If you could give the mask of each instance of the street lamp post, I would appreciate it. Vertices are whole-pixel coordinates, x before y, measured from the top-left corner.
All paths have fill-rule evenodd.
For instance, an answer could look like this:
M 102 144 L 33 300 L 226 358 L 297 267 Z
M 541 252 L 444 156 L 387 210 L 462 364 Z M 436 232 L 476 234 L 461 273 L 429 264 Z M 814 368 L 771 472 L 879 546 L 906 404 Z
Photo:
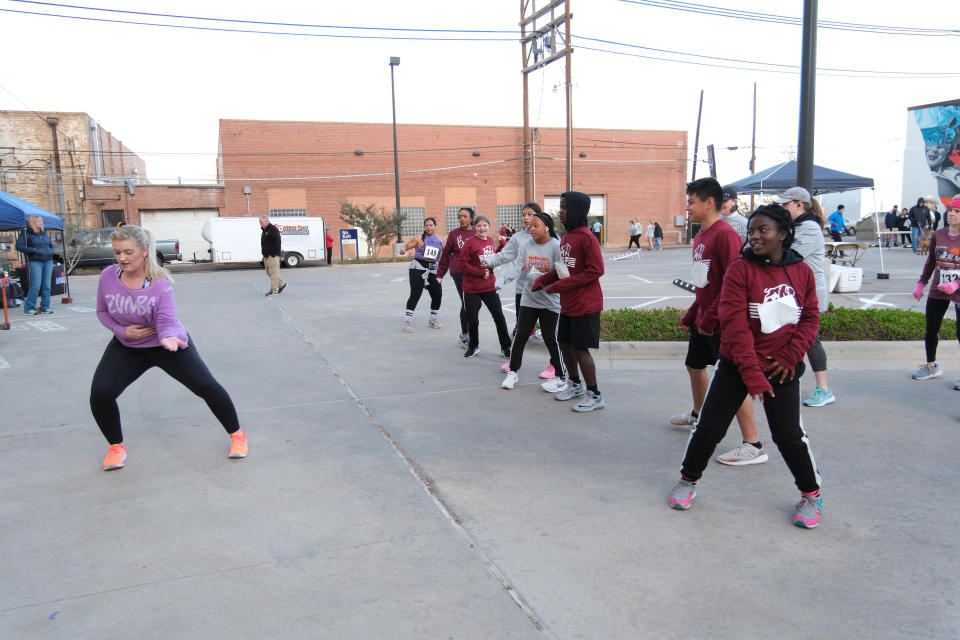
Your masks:
M 399 217 L 400 211 L 399 166 L 398 159 L 397 127 L 394 80 L 394 68 L 400 64 L 400 58 L 391 56 L 389 62 L 391 74 L 391 98 L 392 104 L 393 126 L 394 163 L 395 185 L 396 212 Z M 398 224 L 397 235 L 397 243 L 403 243 L 400 226 Z

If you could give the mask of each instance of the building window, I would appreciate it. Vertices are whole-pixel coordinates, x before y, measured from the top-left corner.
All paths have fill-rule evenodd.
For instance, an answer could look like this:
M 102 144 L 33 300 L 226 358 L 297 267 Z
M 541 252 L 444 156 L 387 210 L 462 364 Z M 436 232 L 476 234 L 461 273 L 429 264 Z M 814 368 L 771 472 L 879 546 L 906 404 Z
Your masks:
M 522 228 L 521 215 L 522 205 L 498 205 L 497 210 L 497 228 L 503 227 L 509 224 L 513 225 L 513 228 L 518 231 Z
M 426 207 L 401 207 L 400 211 L 407 216 L 401 227 L 401 235 L 406 236 L 416 236 L 423 233 L 423 226 L 426 215 Z M 395 212 L 395 207 L 390 210 Z
M 115 227 L 124 221 L 124 210 L 101 210 L 103 226 L 106 227 Z
M 476 212 L 476 205 L 458 205 L 456 206 L 445 206 L 446 231 L 448 233 L 454 229 L 459 227 L 458 213 L 461 208 L 468 206 Z
M 269 216 L 298 216 L 303 217 L 307 216 L 307 209 L 269 209 Z

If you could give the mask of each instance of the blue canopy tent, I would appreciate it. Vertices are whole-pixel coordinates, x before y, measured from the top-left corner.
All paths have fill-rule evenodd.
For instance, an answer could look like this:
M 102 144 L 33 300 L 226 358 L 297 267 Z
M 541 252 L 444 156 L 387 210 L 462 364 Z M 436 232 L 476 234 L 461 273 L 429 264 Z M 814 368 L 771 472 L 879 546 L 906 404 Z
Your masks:
M 0 231 L 18 231 L 26 228 L 28 216 L 37 215 L 42 218 L 45 229 L 58 230 L 63 231 L 63 220 L 58 216 L 42 208 L 7 193 L 0 191 Z M 62 298 L 64 302 L 72 301 L 69 290 L 69 278 L 65 271 L 66 298 Z M 61 237 L 63 256 L 66 257 L 65 238 Z
M 727 185 L 735 189 L 740 194 L 778 193 L 797 185 L 796 179 L 797 173 L 797 161 L 789 161 L 758 172 L 752 175 Z M 872 189 L 874 185 L 873 179 L 814 165 L 812 195 L 829 192 L 868 188 Z
M 59 216 L 28 202 L 6 193 L 0 191 L 0 230 L 18 230 L 26 227 L 26 218 L 31 215 L 39 215 L 43 219 L 44 227 L 48 229 L 63 230 L 63 221 Z

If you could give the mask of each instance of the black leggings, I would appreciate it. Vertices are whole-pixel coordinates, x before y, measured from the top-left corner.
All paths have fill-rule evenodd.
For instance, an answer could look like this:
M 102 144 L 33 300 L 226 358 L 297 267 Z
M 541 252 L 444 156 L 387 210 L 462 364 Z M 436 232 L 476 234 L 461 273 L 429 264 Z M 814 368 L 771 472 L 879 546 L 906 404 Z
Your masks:
M 459 273 L 452 275 L 461 303 L 460 315 L 461 335 L 466 335 L 468 332 L 468 318 L 463 290 L 463 273 Z
M 512 346 L 499 295 L 494 291 L 480 293 L 465 293 L 464 298 L 468 316 L 469 336 L 469 348 L 476 348 L 479 343 L 479 312 L 481 304 L 485 305 L 493 318 L 498 334 L 501 349 L 509 350 Z
M 111 445 L 123 443 L 119 411 L 116 400 L 126 388 L 150 368 L 158 367 L 204 400 L 228 433 L 235 433 L 239 428 L 239 420 L 234 406 L 226 390 L 214 379 L 201 358 L 192 339 L 188 337 L 189 348 L 171 352 L 161 347 L 135 348 L 124 346 L 114 337 L 108 344 L 94 375 L 91 386 L 90 404 L 93 415 L 104 436 Z
M 637 247 L 638 251 L 640 248 L 639 240 L 640 236 L 638 235 L 631 235 L 630 237 L 630 241 L 628 245 L 627 250 L 628 250 L 632 247 L 635 242 Z
M 521 306 L 518 313 L 517 328 L 511 349 L 510 370 L 516 372 L 521 368 L 524 349 L 531 332 L 537 321 L 540 322 L 541 330 L 544 343 L 550 355 L 550 362 L 554 367 L 556 376 L 566 378 L 556 336 L 556 330 L 558 325 L 559 313 L 544 309 Z
M 406 304 L 406 309 L 412 312 L 416 307 L 424 289 L 426 287 L 431 298 L 431 310 L 435 311 L 440 310 L 442 294 L 442 288 L 436 277 L 435 273 L 416 269 L 409 269 L 410 295 Z M 426 283 L 424 279 L 424 274 L 428 274 Z
M 721 355 L 709 386 L 699 418 L 689 439 L 681 471 L 684 478 L 693 481 L 699 480 L 716 447 L 725 435 L 732 420 L 748 394 L 747 389 L 735 364 Z M 782 384 L 775 380 L 770 380 L 774 396 L 764 395 L 763 407 L 773 439 L 795 479 L 796 486 L 803 492 L 812 492 L 820 489 L 820 478 L 800 415 L 800 388 L 799 379 L 805 365 L 801 362 L 797 365 L 795 378 Z
M 928 296 L 926 306 L 926 322 L 925 345 L 927 362 L 935 362 L 939 338 L 939 333 L 943 319 L 949 306 L 952 301 L 945 299 L 936 299 Z M 960 305 L 955 303 L 955 312 L 957 319 L 957 336 L 959 342 L 960 340 Z

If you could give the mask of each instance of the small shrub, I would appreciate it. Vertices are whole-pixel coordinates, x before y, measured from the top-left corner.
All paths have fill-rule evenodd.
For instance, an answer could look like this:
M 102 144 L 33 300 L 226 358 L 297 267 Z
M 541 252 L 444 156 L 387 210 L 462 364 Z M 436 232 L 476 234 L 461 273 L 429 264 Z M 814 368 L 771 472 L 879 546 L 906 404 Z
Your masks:
M 867 309 L 837 308 L 830 305 L 829 310 L 820 316 L 821 339 L 828 341 L 901 341 L 922 340 L 925 332 L 925 315 L 920 312 L 896 309 Z M 629 309 L 614 309 L 602 312 L 600 336 L 603 341 L 686 341 L 687 335 L 676 326 L 687 310 L 667 307 L 662 309 L 639 310 Z M 956 321 L 945 318 L 940 333 L 940 340 L 953 340 L 956 335 Z

